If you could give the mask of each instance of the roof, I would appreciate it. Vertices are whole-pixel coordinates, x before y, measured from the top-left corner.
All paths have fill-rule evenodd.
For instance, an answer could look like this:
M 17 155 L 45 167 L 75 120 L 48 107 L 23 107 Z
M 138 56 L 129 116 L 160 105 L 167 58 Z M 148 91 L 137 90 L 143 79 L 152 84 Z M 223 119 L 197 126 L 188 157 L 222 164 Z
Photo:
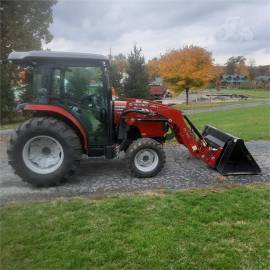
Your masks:
M 247 81 L 247 76 L 243 75 L 227 74 L 223 75 L 222 74 L 221 81 L 224 82 L 242 82 Z
M 150 85 L 162 85 L 163 81 L 163 79 L 159 77 L 157 77 L 152 81 L 151 80 Z
M 13 51 L 15 52 L 10 53 L 7 59 L 16 62 L 23 62 L 27 60 L 39 60 L 48 58 L 53 59 L 74 59 L 72 60 L 78 59 L 83 60 L 81 59 L 88 60 L 107 60 L 109 59 L 105 56 L 97 54 L 83 53 L 66 52 L 46 51 L 33 51 L 21 52 L 17 52 Z

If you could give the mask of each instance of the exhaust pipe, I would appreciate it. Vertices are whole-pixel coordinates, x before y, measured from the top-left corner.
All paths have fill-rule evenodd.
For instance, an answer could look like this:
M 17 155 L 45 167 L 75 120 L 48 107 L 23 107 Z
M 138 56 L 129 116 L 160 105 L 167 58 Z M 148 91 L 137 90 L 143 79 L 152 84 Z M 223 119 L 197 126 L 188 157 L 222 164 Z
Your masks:
M 230 134 L 224 132 L 216 128 L 209 125 L 206 125 L 201 135 L 208 145 L 214 148 L 218 148 L 222 147 L 223 149 L 216 166 L 217 171 L 224 175 L 245 175 L 260 174 L 261 170 L 260 168 L 246 147 L 244 141 Z

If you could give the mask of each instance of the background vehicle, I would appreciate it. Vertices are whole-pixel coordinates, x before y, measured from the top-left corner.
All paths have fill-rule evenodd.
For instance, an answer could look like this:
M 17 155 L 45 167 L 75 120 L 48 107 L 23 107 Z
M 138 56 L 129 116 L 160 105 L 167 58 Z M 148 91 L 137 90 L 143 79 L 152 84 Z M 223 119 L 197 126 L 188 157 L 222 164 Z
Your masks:
M 25 69 L 21 76 L 28 86 L 27 94 L 28 102 L 19 105 L 18 110 L 32 112 L 32 117 L 17 128 L 11 137 L 8 150 L 9 161 L 17 174 L 25 181 L 38 186 L 48 186 L 58 184 L 68 179 L 75 171 L 79 164 L 82 154 L 93 156 L 104 156 L 109 159 L 115 157 L 121 151 L 125 151 L 128 170 L 137 177 L 151 177 L 157 174 L 163 168 L 165 161 L 163 146 L 167 138 L 167 132 L 170 128 L 179 144 L 184 144 L 193 156 L 202 160 L 223 174 L 254 174 L 259 173 L 260 169 L 246 148 L 243 141 L 208 125 L 201 134 L 186 116 L 180 111 L 156 102 L 138 99 L 127 99 L 123 101 L 112 101 L 112 95 L 108 71 L 109 63 L 107 58 L 101 55 L 42 51 L 32 51 L 28 52 L 12 52 L 8 59 L 15 64 L 23 65 Z

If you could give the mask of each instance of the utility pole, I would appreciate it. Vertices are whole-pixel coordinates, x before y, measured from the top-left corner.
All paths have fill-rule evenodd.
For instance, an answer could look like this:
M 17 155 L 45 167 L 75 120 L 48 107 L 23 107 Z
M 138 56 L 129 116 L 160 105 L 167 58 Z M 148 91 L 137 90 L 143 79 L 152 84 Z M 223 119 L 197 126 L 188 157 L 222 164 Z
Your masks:
M 109 61 L 111 65 L 112 59 L 112 55 L 111 48 L 110 46 L 109 55 Z

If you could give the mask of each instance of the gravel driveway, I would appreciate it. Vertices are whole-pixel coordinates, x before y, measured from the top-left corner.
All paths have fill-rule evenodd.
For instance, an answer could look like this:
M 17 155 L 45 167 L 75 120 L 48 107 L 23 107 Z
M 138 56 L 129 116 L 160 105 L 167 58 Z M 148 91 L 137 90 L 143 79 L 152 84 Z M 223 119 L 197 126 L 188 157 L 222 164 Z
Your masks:
M 35 188 L 26 183 L 22 182 L 19 177 L 14 174 L 7 161 L 6 150 L 6 137 L 2 137 L 0 144 L 1 147 L 0 152 L 1 157 L 0 164 L 1 173 L 0 178 L 0 202 L 3 203 L 10 201 L 31 200 L 44 200 L 54 198 L 76 196 L 83 195 L 94 198 L 101 197 L 105 195 L 161 190 L 170 190 L 185 189 L 236 184 L 262 183 L 266 183 L 270 184 L 270 141 L 257 141 L 246 143 L 249 149 L 262 169 L 262 175 L 236 176 L 223 177 L 214 170 L 210 169 L 201 161 L 193 158 L 183 146 L 177 145 L 166 145 L 167 162 L 162 172 L 156 177 L 145 179 L 140 179 L 131 177 L 126 169 L 124 158 L 114 160 L 94 159 L 84 160 L 81 165 L 76 175 L 67 183 L 61 186 L 48 188 Z

